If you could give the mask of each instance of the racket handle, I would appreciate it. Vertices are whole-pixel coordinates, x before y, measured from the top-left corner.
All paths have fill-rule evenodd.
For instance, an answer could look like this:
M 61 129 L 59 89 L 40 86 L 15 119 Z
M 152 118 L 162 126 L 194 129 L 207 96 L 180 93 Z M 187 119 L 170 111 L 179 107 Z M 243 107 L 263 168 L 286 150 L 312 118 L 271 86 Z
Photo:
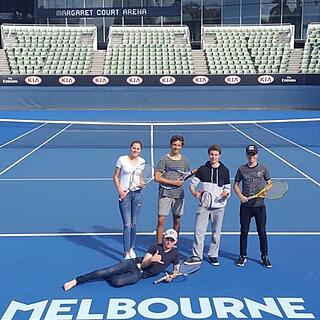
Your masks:
M 248 201 L 253 199 L 257 198 L 257 195 L 254 195 L 247 197 Z
M 188 173 L 184 179 L 185 180 L 186 180 L 192 177 L 196 174 L 197 170 L 198 169 L 193 169 L 189 172 Z
M 166 272 L 166 275 L 158 279 L 153 282 L 154 284 L 158 284 L 165 280 L 167 278 L 168 274 Z
M 193 176 L 193 174 L 194 173 L 190 172 L 183 178 L 183 181 L 187 180 Z

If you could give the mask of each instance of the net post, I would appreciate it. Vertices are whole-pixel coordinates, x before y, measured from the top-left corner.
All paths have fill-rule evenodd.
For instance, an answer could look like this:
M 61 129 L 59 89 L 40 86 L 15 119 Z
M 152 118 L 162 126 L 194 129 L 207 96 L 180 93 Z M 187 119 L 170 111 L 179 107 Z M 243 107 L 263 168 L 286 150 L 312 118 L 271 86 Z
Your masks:
M 154 167 L 154 125 L 152 124 L 150 124 L 150 162 L 152 166 L 153 169 Z M 154 172 L 151 173 L 154 174 Z

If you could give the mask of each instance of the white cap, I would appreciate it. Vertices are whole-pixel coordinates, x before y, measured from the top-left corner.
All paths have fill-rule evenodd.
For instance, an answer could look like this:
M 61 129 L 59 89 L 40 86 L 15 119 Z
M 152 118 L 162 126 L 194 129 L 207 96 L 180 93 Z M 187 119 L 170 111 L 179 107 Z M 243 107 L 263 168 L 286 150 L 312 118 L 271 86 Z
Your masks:
M 171 238 L 175 240 L 175 242 L 178 238 L 178 235 L 176 231 L 173 229 L 169 229 L 167 230 L 166 230 L 164 234 L 164 238 Z

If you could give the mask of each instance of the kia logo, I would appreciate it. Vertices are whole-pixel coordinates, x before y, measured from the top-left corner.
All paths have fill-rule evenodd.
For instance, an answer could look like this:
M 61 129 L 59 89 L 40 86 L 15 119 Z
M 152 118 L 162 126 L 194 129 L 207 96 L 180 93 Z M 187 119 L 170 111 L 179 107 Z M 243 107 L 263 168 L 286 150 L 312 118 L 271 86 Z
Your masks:
M 76 80 L 75 79 L 74 77 L 70 76 L 63 76 L 59 78 L 59 83 L 63 84 L 64 85 L 70 85 L 74 84 Z
M 29 76 L 25 78 L 25 82 L 30 85 L 39 85 L 42 81 L 42 79 L 40 77 L 36 76 Z
M 225 78 L 225 82 L 229 84 L 237 84 L 241 82 L 241 78 L 238 76 L 228 76 Z
M 170 85 L 175 83 L 176 81 L 176 79 L 172 76 L 164 76 L 159 79 L 160 83 L 164 84 L 165 85 Z
M 128 84 L 133 85 L 138 85 L 142 83 L 143 82 L 143 78 L 142 78 L 138 76 L 132 76 L 128 77 L 126 81 L 127 81 Z
M 259 76 L 257 80 L 258 80 L 259 83 L 264 84 L 269 84 L 273 82 L 274 80 L 274 78 L 272 76 L 268 75 L 261 75 L 263 76 Z
M 193 78 L 193 82 L 196 84 L 203 85 L 203 84 L 207 84 L 209 82 L 209 78 L 205 76 L 196 76 Z
M 99 85 L 105 85 L 109 83 L 109 79 L 107 77 L 103 76 L 97 76 L 93 78 L 92 81 L 94 84 Z

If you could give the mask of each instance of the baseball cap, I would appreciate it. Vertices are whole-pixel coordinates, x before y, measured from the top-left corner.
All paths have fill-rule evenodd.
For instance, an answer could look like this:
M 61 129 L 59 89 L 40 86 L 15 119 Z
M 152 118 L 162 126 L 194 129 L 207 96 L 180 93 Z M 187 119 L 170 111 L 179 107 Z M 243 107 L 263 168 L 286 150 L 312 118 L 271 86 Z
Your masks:
M 164 234 L 164 238 L 171 238 L 175 240 L 175 242 L 178 238 L 178 235 L 176 231 L 173 229 L 169 229 L 167 230 L 166 230 Z
M 258 153 L 258 149 L 256 145 L 248 145 L 246 148 L 246 154 L 252 153 L 256 154 Z

